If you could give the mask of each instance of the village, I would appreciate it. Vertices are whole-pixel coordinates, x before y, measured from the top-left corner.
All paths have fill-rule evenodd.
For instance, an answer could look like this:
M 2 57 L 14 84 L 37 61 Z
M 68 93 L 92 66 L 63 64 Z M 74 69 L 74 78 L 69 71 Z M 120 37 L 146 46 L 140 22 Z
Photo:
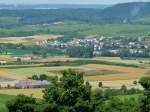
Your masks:
M 36 44 L 42 46 L 52 46 L 56 48 L 61 48 L 59 49 L 64 50 L 70 46 L 81 46 L 92 45 L 94 49 L 93 50 L 94 55 L 97 56 L 118 56 L 125 55 L 131 57 L 129 56 L 138 57 L 150 57 L 150 39 L 146 37 L 131 38 L 121 37 L 109 37 L 107 38 L 102 36 L 101 38 L 92 37 L 92 38 L 74 39 L 70 41 L 64 42 L 56 40 L 54 41 L 50 41 L 46 40 L 37 42 Z
M 64 52 L 66 52 L 67 48 L 71 46 L 78 46 L 83 47 L 87 45 L 93 46 L 92 47 L 94 56 L 98 56 L 117 57 L 142 57 L 146 58 L 150 57 L 150 39 L 145 37 L 134 38 L 114 37 L 109 37 L 107 38 L 102 36 L 101 38 L 94 37 L 79 39 L 75 39 L 65 42 L 57 40 L 57 39 L 52 41 L 46 40 L 44 40 L 36 42 L 37 46 L 41 46 L 42 47 L 44 46 L 57 48 L 63 51 Z M 18 79 L 13 79 L 0 77 L 0 87 L 3 88 L 40 88 L 45 87 L 51 83 L 46 80 L 34 80 L 26 78 Z M 16 61 L 9 62 L 2 60 L 0 61 L 0 65 L 19 64 L 30 64 L 31 60 L 38 59 L 39 57 L 33 54 L 12 55 L 11 53 L 10 58 Z M 22 48 L 22 45 L 20 45 L 19 48 L 20 49 Z M 18 46 L 16 44 L 16 45 L 18 50 Z M 24 47 L 23 47 L 24 49 L 28 49 Z M 34 64 L 36 64 L 35 61 Z

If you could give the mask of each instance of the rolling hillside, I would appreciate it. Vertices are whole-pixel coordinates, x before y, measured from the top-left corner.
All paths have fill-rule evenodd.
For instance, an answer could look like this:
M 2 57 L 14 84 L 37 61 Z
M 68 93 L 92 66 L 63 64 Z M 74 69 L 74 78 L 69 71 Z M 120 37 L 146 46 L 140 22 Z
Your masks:
M 149 15 L 150 13 L 150 2 L 134 2 L 130 3 L 118 4 L 111 7 L 105 8 L 101 13 L 102 15 L 112 17 L 132 17 L 145 15 Z
M 96 7 L 102 7 L 100 6 L 95 7 L 97 8 L 93 8 L 93 6 L 86 6 L 88 7 L 79 6 L 75 8 L 75 6 L 66 6 L 69 8 L 64 8 L 63 6 L 57 9 L 22 9 L 6 9 L 4 8 L 0 10 L 0 37 L 9 37 L 14 36 L 12 37 L 28 36 L 40 34 L 59 34 L 63 35 L 68 38 L 78 38 L 87 36 L 91 35 L 116 36 L 147 36 L 150 34 L 149 30 L 150 20 L 149 22 L 150 16 L 150 2 L 132 2 L 134 3 L 129 3 L 119 4 L 109 7 L 102 9 Z

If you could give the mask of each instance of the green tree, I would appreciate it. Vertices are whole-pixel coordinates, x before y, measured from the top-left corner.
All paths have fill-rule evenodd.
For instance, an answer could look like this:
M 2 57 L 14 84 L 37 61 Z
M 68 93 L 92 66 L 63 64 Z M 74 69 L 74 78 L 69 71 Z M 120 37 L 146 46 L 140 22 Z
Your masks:
M 17 62 L 20 63 L 22 62 L 21 58 L 17 58 Z
M 131 99 L 127 99 L 121 100 L 120 98 L 114 97 L 116 98 L 113 98 L 107 102 L 104 108 L 104 112 L 139 112 L 138 104 L 136 100 L 132 98 Z
M 141 112 L 149 112 L 150 110 L 150 77 L 144 77 L 140 79 L 139 83 L 143 86 L 144 90 L 144 96 L 141 98 L 140 103 L 140 108 Z
M 39 78 L 41 81 L 49 79 L 48 78 L 48 76 L 44 74 L 41 74 L 39 77 Z
M 101 87 L 99 88 L 103 87 L 103 83 L 101 82 L 99 82 L 98 85 L 98 87 Z
M 120 89 L 123 93 L 127 93 L 127 89 L 126 85 L 122 85 Z
M 59 112 L 59 110 L 56 104 L 52 104 L 48 105 L 45 109 L 44 112 Z
M 36 75 L 34 75 L 30 78 L 32 78 L 32 80 L 39 80 L 39 77 Z
M 34 112 L 34 107 L 32 105 L 36 103 L 36 100 L 34 98 L 23 95 L 18 95 L 15 99 L 8 101 L 6 105 L 8 109 L 9 112 L 18 112 L 16 111 L 25 112 Z
M 86 101 L 89 105 L 90 104 L 91 98 L 91 87 L 87 81 L 84 85 L 83 74 L 81 73 L 77 73 L 71 70 L 67 70 L 69 71 L 64 71 L 62 72 L 62 76 L 59 81 L 54 82 L 47 88 L 43 91 L 44 95 L 43 98 L 44 96 L 45 101 L 51 104 L 56 104 L 60 106 L 62 106 L 75 107 L 76 104 L 76 108 L 77 110 L 77 104 L 82 104 L 79 102 L 84 102 L 83 105 L 84 106 Z

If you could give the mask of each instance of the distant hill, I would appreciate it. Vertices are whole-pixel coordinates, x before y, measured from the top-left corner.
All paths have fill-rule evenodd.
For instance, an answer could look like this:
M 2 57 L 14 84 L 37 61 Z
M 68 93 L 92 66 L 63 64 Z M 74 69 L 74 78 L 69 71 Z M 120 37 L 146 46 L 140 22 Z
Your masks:
M 131 2 L 133 3 L 128 3 L 118 4 L 111 7 L 106 8 L 102 11 L 102 15 L 106 16 L 115 17 L 125 17 L 138 16 L 150 14 L 150 2 Z
M 122 23 L 127 24 L 131 23 L 146 24 L 150 24 L 150 2 L 134 2 L 132 3 L 127 3 L 119 4 L 109 7 L 108 7 L 104 5 L 67 5 L 63 4 L 59 5 L 55 4 L 51 5 L 0 5 L 1 10 L 0 13 L 0 27 L 6 28 L 11 27 L 19 26 L 21 25 L 48 24 L 61 21 L 70 21 L 88 23 L 100 24 L 117 23 Z
M 110 22 L 110 21 L 113 22 L 115 21 L 116 22 L 133 23 L 142 23 L 146 22 L 147 24 L 147 21 L 146 20 L 148 15 L 148 19 L 150 15 L 150 2 L 133 2 L 131 3 L 127 3 L 119 4 L 106 8 L 101 11 L 101 16 L 106 20 Z M 145 18 L 146 16 L 146 19 Z
M 92 35 L 117 36 L 137 36 L 150 35 L 150 2 L 132 2 L 134 3 L 129 3 L 119 4 L 109 7 L 102 8 L 102 6 L 96 5 L 89 5 L 91 6 L 86 5 L 82 6 L 83 5 L 51 5 L 53 6 L 47 5 L 26 5 L 21 5 L 7 6 L 1 5 L 0 16 L 0 36 L 2 37 L 21 36 L 29 36 L 39 34 L 59 34 L 64 35 L 65 40 L 72 38 L 80 38 L 86 36 Z
M 11 10 L 20 9 L 60 9 L 64 8 L 62 9 L 67 8 L 75 9 L 82 8 L 86 8 L 99 9 L 103 9 L 109 7 L 109 5 L 94 5 L 96 4 L 91 5 L 87 5 L 73 4 L 43 4 L 29 5 L 24 5 L 20 4 L 16 5 L 11 5 L 1 4 L 0 7 L 0 9 L 7 9 Z

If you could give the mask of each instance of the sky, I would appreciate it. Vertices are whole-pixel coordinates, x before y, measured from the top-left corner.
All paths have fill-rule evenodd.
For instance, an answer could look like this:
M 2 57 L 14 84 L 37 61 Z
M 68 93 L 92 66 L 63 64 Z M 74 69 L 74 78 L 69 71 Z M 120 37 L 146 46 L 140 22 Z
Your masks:
M 48 4 L 46 3 L 53 4 L 114 4 L 118 3 L 131 2 L 139 2 L 137 1 L 144 2 L 150 2 L 150 0 L 0 0 L 1 5 L 2 3 L 9 4 L 42 4 L 40 3 L 44 4 Z

